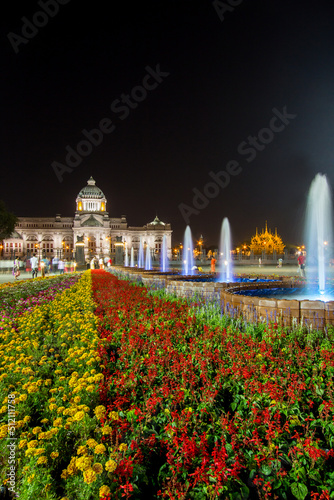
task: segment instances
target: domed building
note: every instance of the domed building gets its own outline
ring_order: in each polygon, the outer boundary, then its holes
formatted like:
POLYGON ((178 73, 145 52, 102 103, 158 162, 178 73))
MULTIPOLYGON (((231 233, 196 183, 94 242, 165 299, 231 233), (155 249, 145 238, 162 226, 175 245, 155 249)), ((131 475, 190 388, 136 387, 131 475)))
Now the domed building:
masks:
POLYGON ((76 198, 76 209, 74 217, 62 217, 58 214, 54 217, 20 217, 13 234, 4 241, 4 257, 11 258, 15 256, 29 257, 35 252, 41 257, 45 256, 51 259, 55 257, 69 259, 75 258, 82 263, 86 262, 94 256, 103 257, 114 257, 116 253, 116 246, 120 244, 129 249, 133 246, 136 257, 141 241, 145 248, 149 246, 153 258, 158 259, 161 251, 163 238, 166 234, 169 257, 171 253, 171 226, 159 220, 157 215, 154 220, 141 227, 128 226, 125 214, 118 218, 110 217, 107 208, 107 200, 103 192, 96 184, 95 180, 91 177, 88 181, 86 186, 81 189, 76 198))

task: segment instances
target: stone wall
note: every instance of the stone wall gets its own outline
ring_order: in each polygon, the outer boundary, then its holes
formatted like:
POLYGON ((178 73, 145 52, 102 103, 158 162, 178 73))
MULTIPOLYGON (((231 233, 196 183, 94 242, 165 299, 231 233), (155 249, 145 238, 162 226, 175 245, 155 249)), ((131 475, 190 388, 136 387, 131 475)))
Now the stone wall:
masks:
MULTIPOLYGON (((167 292, 186 298, 198 296, 213 300, 220 300, 223 312, 234 317, 241 317, 246 321, 254 322, 259 321, 265 322, 272 321, 288 327, 294 324, 300 324, 322 329, 330 325, 334 325, 334 301, 328 302, 317 300, 302 300, 267 298, 245 295, 239 293, 248 289, 263 289, 283 287, 285 288, 298 287, 294 278, 282 277, 279 281, 262 283, 224 283, 208 281, 190 281, 199 276, 182 276, 178 274, 162 273, 158 271, 147 271, 137 268, 111 267, 112 272, 119 272, 135 281, 141 281, 145 286, 157 289, 165 288, 167 292)), ((206 276, 211 278, 212 274, 206 276)))

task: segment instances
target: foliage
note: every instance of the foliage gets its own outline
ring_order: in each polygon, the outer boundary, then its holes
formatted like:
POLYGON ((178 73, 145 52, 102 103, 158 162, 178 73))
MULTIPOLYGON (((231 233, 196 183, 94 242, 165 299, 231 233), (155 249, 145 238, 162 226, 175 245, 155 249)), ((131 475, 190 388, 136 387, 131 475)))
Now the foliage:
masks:
POLYGON ((18 218, 12 213, 8 211, 3 201, 1 199, 0 201, 0 240, 1 240, 10 236, 14 230, 16 224, 18 220, 18 218))
POLYGON ((202 304, 197 305, 197 313, 184 301, 164 298, 162 292, 150 293, 145 289, 97 271, 93 273, 93 287, 100 324, 101 343, 98 349, 104 365, 104 381, 101 385, 101 401, 108 409, 105 425, 110 421, 109 415, 117 415, 112 433, 107 439, 112 446, 122 441, 128 446, 124 457, 118 458, 111 484, 112 498, 120 498, 124 494, 138 498, 284 498, 328 498, 334 495, 333 459, 334 455, 334 434, 333 375, 334 367, 333 330, 326 340, 316 333, 305 338, 301 332, 281 330, 276 324, 247 326, 241 331, 234 322, 223 318, 220 326, 214 312, 201 312, 202 304))

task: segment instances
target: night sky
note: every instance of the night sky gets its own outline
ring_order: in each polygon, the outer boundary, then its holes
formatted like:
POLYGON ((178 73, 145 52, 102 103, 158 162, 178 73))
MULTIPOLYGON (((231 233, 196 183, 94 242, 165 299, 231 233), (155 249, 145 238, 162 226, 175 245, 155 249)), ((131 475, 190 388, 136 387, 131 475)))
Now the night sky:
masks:
POLYGON ((76 196, 91 175, 107 197, 110 217, 126 215, 129 225, 142 225, 153 220, 157 212, 160 219, 172 224, 174 245, 180 242, 188 219, 195 239, 202 234, 207 245, 217 245, 223 217, 229 218, 235 245, 251 237, 257 227, 276 227, 286 243, 301 244, 307 192, 316 173, 323 172, 334 186, 334 2, 317 0, 230 0, 225 2, 182 0, 127 2, 81 2, 77 0, 5 2, 3 9, 1 35, 2 65, 1 92, 1 196, 8 208, 19 216, 74 216, 76 196), (89 136, 96 143, 87 142, 86 134, 100 127, 105 131, 89 136), (75 160, 68 152, 78 148, 83 154, 75 160), (222 185, 208 184, 216 174, 222 185), (201 198, 205 189, 211 198, 201 198), (57 176, 52 165, 57 165, 57 176))

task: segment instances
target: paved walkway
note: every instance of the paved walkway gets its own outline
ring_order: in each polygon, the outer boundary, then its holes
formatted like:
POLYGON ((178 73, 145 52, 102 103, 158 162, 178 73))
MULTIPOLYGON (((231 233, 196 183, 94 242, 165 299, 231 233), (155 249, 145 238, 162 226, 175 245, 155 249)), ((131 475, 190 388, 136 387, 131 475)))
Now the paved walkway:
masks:
MULTIPOLYGON (((21 276, 20 274, 19 280, 15 280, 14 275, 13 277, 12 273, 0 273, 0 283, 6 283, 10 282, 11 283, 19 281, 24 281, 28 279, 31 279, 32 277, 31 273, 28 273, 24 271, 21 271, 21 276)), ((54 276, 58 274, 52 273, 50 273, 46 276, 54 276)), ((39 274, 39 278, 41 276, 40 272, 39 274)))
MULTIPOLYGON (((257 275, 268 275, 289 276, 293 277, 300 276, 298 266, 290 265, 283 266, 282 268, 277 268, 276 266, 272 266, 264 265, 260 268, 256 265, 249 266, 239 265, 234 266, 234 273, 239 274, 244 274, 256 276, 257 275)), ((0 273, 0 283, 14 282, 15 280, 11 273, 0 273)), ((25 271, 22 271, 19 280, 20 281, 32 278, 31 273, 26 273, 25 271)), ((202 265, 203 272, 210 273, 210 265, 202 265)), ((331 267, 329 271, 329 276, 334 278, 334 267, 331 267)), ((173 263, 171 266, 173 268, 178 267, 173 263)), ((50 273, 49 276, 53 276, 58 274, 50 273)))

